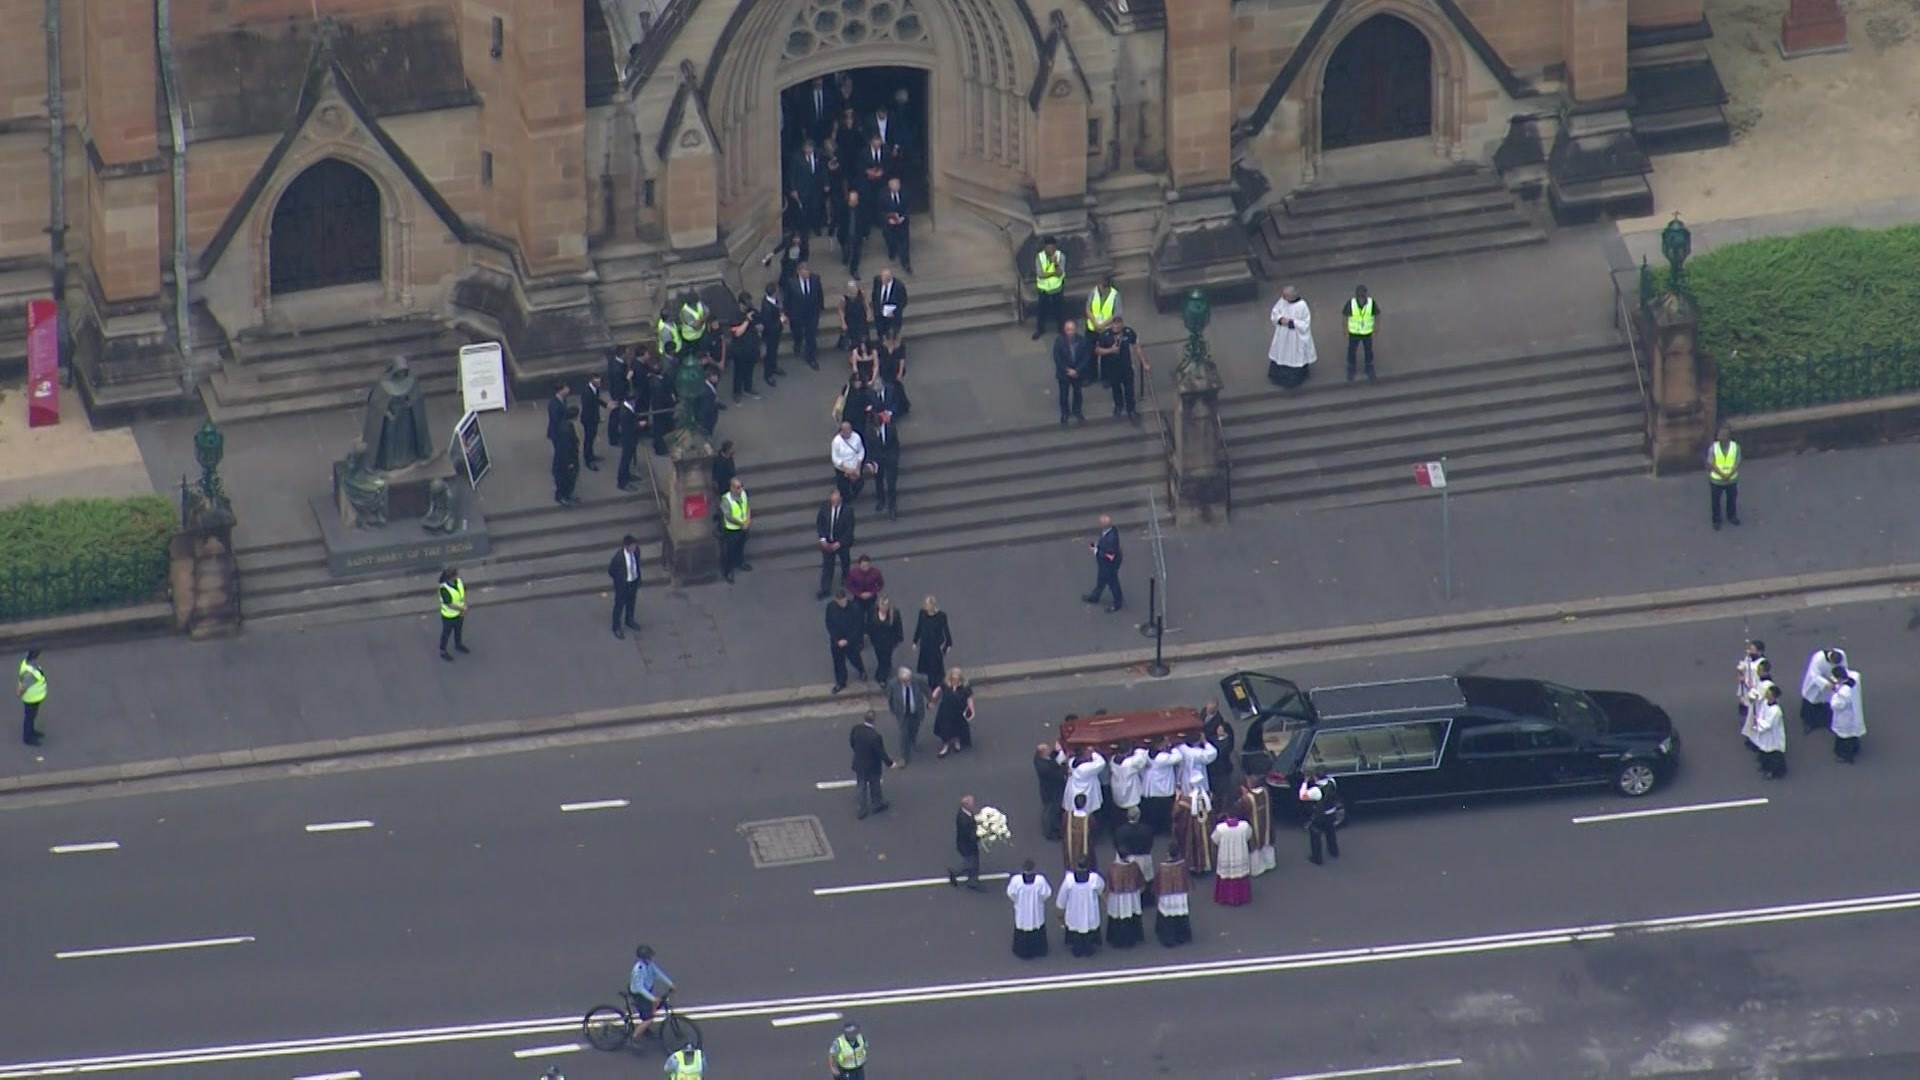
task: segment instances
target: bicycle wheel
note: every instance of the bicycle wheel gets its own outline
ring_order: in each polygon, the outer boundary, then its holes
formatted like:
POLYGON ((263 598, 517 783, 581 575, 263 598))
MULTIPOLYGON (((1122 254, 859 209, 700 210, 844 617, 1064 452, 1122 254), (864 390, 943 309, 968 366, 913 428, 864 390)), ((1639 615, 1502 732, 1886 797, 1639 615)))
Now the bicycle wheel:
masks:
POLYGON ((597 1049, 604 1051, 618 1050, 630 1040, 633 1029, 633 1020, 624 1010, 616 1006, 602 1004, 593 1008, 582 1021, 582 1031, 589 1043, 597 1049))
POLYGON ((664 1040, 664 1046, 670 1052, 677 1050, 691 1042, 697 1050, 703 1047, 703 1038, 698 1026, 695 1022, 682 1016, 677 1012, 671 1012, 660 1026, 664 1040))

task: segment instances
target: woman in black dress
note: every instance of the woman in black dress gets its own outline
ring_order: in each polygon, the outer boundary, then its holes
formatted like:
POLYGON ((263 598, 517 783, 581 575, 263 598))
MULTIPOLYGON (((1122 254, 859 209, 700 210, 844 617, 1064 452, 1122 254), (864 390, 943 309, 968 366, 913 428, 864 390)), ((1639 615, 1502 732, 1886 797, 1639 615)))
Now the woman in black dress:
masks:
POLYGON ((944 683, 946 672, 945 657, 953 642, 947 614, 940 610, 936 598, 931 595, 924 598, 922 609, 917 617, 912 642, 917 651, 916 670, 927 679, 929 686, 938 687, 944 683))
POLYGON ((866 385, 873 384, 878 358, 878 354, 875 346, 864 340, 855 341, 849 355, 849 365, 852 379, 866 385))
POLYGON ((840 333, 840 347, 864 346, 869 336, 869 314, 867 300, 857 281, 850 281, 838 305, 840 333))
POLYGON ((881 378, 890 383, 902 383, 906 369, 906 353, 897 329, 893 329, 876 348, 878 362, 877 369, 881 378))
POLYGON ((943 757, 972 747, 971 726, 975 713, 972 688, 965 682, 962 669, 955 667, 947 671, 944 682, 934 692, 933 703, 935 710, 934 735, 942 744, 937 756, 943 757))
POLYGON ((894 673, 893 654, 905 637, 902 617, 894 608, 889 597, 882 593, 877 599, 867 624, 867 639, 874 649, 876 660, 876 681, 884 687, 894 673))

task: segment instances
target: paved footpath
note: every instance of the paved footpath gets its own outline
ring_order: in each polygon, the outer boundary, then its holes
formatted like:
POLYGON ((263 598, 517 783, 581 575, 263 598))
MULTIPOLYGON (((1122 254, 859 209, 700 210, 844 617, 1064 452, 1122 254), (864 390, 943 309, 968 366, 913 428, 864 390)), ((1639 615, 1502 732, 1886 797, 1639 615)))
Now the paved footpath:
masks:
MULTIPOLYGON (((45 657, 55 690, 43 718, 51 737, 36 753, 12 747, 0 767, 12 775, 417 729, 532 718, 592 709, 825 683, 830 671, 812 570, 746 573, 735 586, 642 590, 638 637, 618 642, 608 634, 606 603, 592 598, 529 602, 469 619, 474 657, 449 665, 434 657, 434 617, 353 624, 199 644, 170 639, 54 651, 45 657)), ((1440 508, 1431 500, 1371 508, 1240 515, 1230 529, 1178 529, 1167 537, 1171 641, 1188 642, 1905 562, 1911 561, 1920 525, 1903 500, 1891 498, 1920 467, 1920 446, 1894 446, 1751 462, 1744 473, 1743 528, 1711 532, 1700 475, 1463 496, 1452 507, 1455 596, 1441 595, 1440 508)), ((1092 582, 1086 547, 1074 542, 883 564, 892 592, 909 610, 924 593, 937 594, 951 613, 957 643, 951 661, 963 666, 1138 648, 1151 554, 1141 536, 1130 536, 1126 569, 1129 612, 1111 617, 1077 599, 1092 582)))

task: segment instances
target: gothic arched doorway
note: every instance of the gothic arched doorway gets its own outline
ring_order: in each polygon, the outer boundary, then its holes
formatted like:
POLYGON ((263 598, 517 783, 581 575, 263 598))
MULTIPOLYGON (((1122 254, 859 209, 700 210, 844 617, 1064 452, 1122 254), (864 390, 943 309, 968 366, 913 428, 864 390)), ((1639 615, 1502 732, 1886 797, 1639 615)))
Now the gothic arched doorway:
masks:
POLYGON ((282 194, 272 215, 269 256, 272 295, 382 279, 382 203, 378 186, 363 170, 342 160, 330 158, 314 164, 299 175, 282 194))
POLYGON ((1339 43, 1327 62, 1322 95, 1321 147, 1328 150, 1357 145, 1426 136, 1433 131, 1433 52, 1425 33, 1404 19, 1381 13, 1360 24, 1339 43))

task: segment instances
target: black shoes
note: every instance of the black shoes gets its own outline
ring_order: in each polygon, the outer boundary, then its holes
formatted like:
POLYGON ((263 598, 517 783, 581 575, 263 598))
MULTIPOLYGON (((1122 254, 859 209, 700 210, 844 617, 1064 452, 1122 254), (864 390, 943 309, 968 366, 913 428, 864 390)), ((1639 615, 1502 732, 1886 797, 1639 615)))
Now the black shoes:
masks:
POLYGON ((625 634, 622 628, 618 626, 612 627, 612 633, 615 638, 624 640, 625 634))
POLYGON ((1098 598, 1097 594, 1089 594, 1084 594, 1082 598, 1084 603, 1098 603, 1098 598))
POLYGON ((846 688, 846 683, 842 682, 834 684, 831 690, 831 693, 836 694, 842 693, 846 688))
POLYGON ((590 471, 599 471, 599 466, 597 461, 587 461, 585 464, 585 468, 590 471))
POLYGON ((642 629, 636 621, 629 619, 624 623, 625 628, 637 631, 642 629))
POLYGON ((1113 604, 1106 607, 1104 611, 1109 614, 1116 613, 1122 610, 1121 606, 1117 604, 1113 604))
POLYGON ((44 733, 38 731, 34 731, 23 737, 23 744, 30 746, 38 746, 42 745, 45 739, 44 733))

